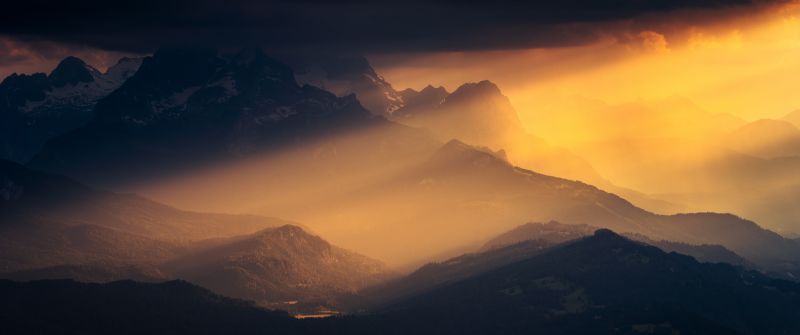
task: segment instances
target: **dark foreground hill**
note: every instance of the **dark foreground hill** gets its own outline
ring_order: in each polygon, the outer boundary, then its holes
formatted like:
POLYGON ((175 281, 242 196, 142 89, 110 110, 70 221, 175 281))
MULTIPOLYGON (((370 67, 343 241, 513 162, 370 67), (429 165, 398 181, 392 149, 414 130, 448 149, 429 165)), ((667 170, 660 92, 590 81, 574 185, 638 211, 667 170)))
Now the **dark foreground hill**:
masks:
POLYGON ((45 332, 50 333, 117 334, 220 333, 335 334, 748 334, 796 334, 800 329, 800 285, 768 277, 730 265, 699 263, 690 257, 672 253, 668 254, 654 247, 627 239, 607 230, 599 230, 592 236, 546 250, 530 257, 481 274, 447 283, 435 289, 394 303, 385 308, 366 314, 317 320, 293 320, 285 314, 266 311, 240 301, 224 298, 183 282, 152 284, 121 282, 106 284, 81 284, 69 281, 46 281, 23 283, 0 281, 0 321, 8 334, 45 332))
POLYGON ((592 236, 550 250, 522 261, 464 280, 456 282, 396 304, 382 313, 392 320, 404 320, 403 324, 410 332, 474 334, 544 333, 549 334, 614 334, 643 333, 668 334, 790 334, 800 332, 800 288, 797 284, 768 277, 725 264, 699 263, 690 257, 673 253, 667 254, 657 248, 627 239, 607 230, 599 230, 592 236))
POLYGON ((3 334, 221 334, 292 333, 296 322, 286 313, 268 311, 254 307, 251 303, 223 297, 188 283, 180 281, 151 284, 123 281, 106 284, 88 284, 65 280, 41 281, 22 283, 0 280, 0 311, 0 325, 3 334))
MULTIPOLYGON (((553 245, 593 235, 599 227, 581 224, 565 224, 552 221, 545 223, 528 223, 517 227, 492 239, 485 243, 481 250, 492 250, 530 240, 553 245)), ((655 246, 666 252, 675 252, 693 257, 701 262, 720 263, 749 267, 753 265, 735 253, 720 245, 702 244, 692 244, 661 240, 654 240, 642 235, 629 233, 624 234, 627 238, 655 246)))

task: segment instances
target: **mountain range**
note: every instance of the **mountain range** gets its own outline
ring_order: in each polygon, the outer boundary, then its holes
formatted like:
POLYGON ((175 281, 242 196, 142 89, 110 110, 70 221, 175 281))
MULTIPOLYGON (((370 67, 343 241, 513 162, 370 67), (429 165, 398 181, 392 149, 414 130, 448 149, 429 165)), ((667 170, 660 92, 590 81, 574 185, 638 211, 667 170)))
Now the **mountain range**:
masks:
POLYGON ((742 153, 761 158, 767 159, 783 157, 800 156, 800 129, 789 121, 765 119, 761 119, 747 124, 733 131, 730 136, 727 142, 732 149, 742 153))
POLYGON ((136 72, 142 60, 138 58, 123 58, 116 64, 103 73, 75 57, 67 57, 49 74, 37 73, 29 75, 21 74, 13 74, 0 82, 0 158, 24 163, 36 154, 49 139, 84 125, 92 118, 92 111, 97 102, 118 88, 136 72))
MULTIPOLYGON (((98 102, 89 124, 54 139, 31 161, 31 167, 75 177, 89 184, 136 191, 182 207, 256 213, 296 218, 338 243, 396 263, 419 262, 430 255, 462 247, 526 222, 555 220, 610 228, 659 240, 723 246, 753 262, 772 265, 794 263, 795 244, 752 223, 730 215, 706 214, 656 215, 588 184, 557 178, 516 167, 515 150, 505 136, 530 139, 510 103, 493 83, 486 81, 464 85, 452 93, 431 87, 417 93, 407 90, 400 93, 409 104, 391 113, 392 120, 418 125, 432 131, 434 136, 369 113, 353 96, 340 97, 312 86, 299 86, 291 68, 257 50, 247 49, 234 54, 222 54, 212 50, 166 49, 144 59, 139 70, 119 88, 98 102), (424 237, 431 242, 414 254, 406 253, 401 245, 424 237), (438 144, 449 136, 458 136, 477 142, 481 149, 456 141, 438 144), (397 242, 375 243, 388 233, 397 242), (432 243, 449 235, 448 243, 432 243), (192 191, 200 184, 207 192, 192 191), (716 233, 717 227, 725 227, 725 234, 716 233), (390 157, 395 164, 384 164, 390 157), (382 220, 373 220, 378 212, 382 220)), ((342 73, 370 72, 370 64, 360 61, 330 63, 342 73)), ((533 161, 546 162, 543 156, 525 155, 533 161)), ((551 158, 561 162, 571 161, 559 154, 551 158)))
POLYGON ((403 246, 414 240, 423 246, 418 251, 430 249, 429 245, 435 245, 438 252, 456 248, 469 243, 479 243, 487 236, 494 236, 517 226, 520 222, 553 220, 613 229, 622 233, 635 233, 656 241, 662 240, 700 245, 704 244, 721 245, 750 261, 768 268, 781 267, 787 264, 796 264, 799 245, 750 221, 728 214, 702 213, 659 215, 644 210, 617 196, 587 184, 546 175, 516 167, 494 153, 478 149, 458 141, 451 141, 441 148, 425 162, 388 181, 375 186, 351 197, 333 200, 309 213, 309 223, 336 211, 343 222, 364 222, 374 213, 384 213, 383 220, 372 224, 375 230, 352 233, 348 239, 338 242, 345 245, 364 246, 356 249, 389 260, 407 254, 403 246), (394 237, 375 246, 358 242, 378 239, 383 233, 394 237), (416 232, 425 231, 424 235, 416 232))
POLYGON ((30 166, 52 172, 68 175, 89 184, 121 189, 129 186, 189 173, 240 159, 284 152, 298 146, 310 147, 305 155, 317 155, 320 146, 344 146, 340 142, 348 141, 371 148, 357 150, 372 155, 382 155, 379 147, 395 149, 392 155, 401 156, 406 151, 415 153, 431 141, 414 130, 394 124, 373 115, 361 106, 353 95, 338 97, 314 86, 298 84, 290 67, 267 56, 260 49, 246 49, 233 55, 221 54, 214 50, 178 49, 165 49, 145 58, 139 70, 118 89, 97 104, 93 119, 85 126, 51 140, 30 162, 30 166), (381 138, 371 140, 369 131, 381 130, 381 138))
MULTIPOLYGON (((705 172, 720 181, 731 176, 727 196, 750 200, 738 187, 743 176, 767 174, 752 185, 793 187, 799 135, 792 117, 748 123, 734 117, 706 113, 685 99, 672 99, 655 106, 643 102, 616 106, 578 99, 581 106, 592 105, 590 122, 622 116, 664 131, 651 133, 616 124, 568 151, 531 134, 506 96, 490 81, 467 83, 450 92, 441 87, 397 91, 361 57, 270 57, 257 48, 230 53, 214 49, 163 49, 143 59, 124 59, 104 74, 76 58, 66 58, 51 74, 13 75, 0 83, 0 96, 8 160, 0 160, 0 273, 0 283, 0 320, 11 333, 144 333, 435 334, 543 333, 554 334, 792 334, 800 331, 800 244, 739 216, 717 213, 657 214, 625 199, 657 205, 657 199, 617 186, 605 177, 610 165, 594 170, 595 161, 636 153, 669 160, 675 152, 651 151, 669 140, 689 149, 697 138, 717 138, 719 154, 701 162, 708 168, 675 183, 696 183, 705 172), (700 120, 682 133, 672 133, 674 126, 693 118, 700 120), (335 315, 324 319, 295 320, 284 309, 298 318, 335 315), (632 138, 642 139, 632 146, 616 146, 632 138), (615 150, 592 153, 585 151, 608 146, 615 150)), ((646 179, 692 167, 655 166, 646 179)), ((697 193, 658 197, 682 203, 697 193)), ((620 163, 616 176, 641 168, 620 163)), ((794 205, 791 198, 764 208, 794 205)), ((570 109, 548 121, 569 118, 570 109)))
POLYGON ((531 129, 555 144, 566 148, 583 158, 600 174, 616 185, 646 194, 649 198, 662 200, 674 206, 666 211, 637 200, 630 195, 600 184, 594 184, 619 194, 639 205, 661 213, 696 211, 730 212, 753 220, 764 226, 785 234, 791 234, 799 214, 789 200, 799 195, 800 181, 794 172, 800 167, 797 154, 800 137, 792 113, 782 118, 747 121, 729 114, 709 112, 686 98, 678 97, 613 104, 574 95, 549 105, 537 106, 536 110, 525 112, 525 118, 531 129))

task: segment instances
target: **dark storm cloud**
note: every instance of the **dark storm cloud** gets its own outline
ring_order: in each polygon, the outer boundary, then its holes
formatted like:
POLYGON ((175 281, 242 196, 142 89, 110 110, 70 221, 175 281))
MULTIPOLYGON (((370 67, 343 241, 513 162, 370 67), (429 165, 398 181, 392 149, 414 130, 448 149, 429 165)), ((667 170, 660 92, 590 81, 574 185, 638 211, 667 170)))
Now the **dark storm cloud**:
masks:
POLYGON ((597 39, 598 31, 592 28, 592 24, 688 9, 720 10, 760 6, 773 1, 759 0, 562 0, 525 2, 515 1, 273 1, 146 0, 117 2, 105 0, 64 1, 23 0, 6 7, 0 14, 0 33, 22 39, 72 43, 99 48, 135 52, 148 52, 162 45, 213 45, 219 47, 247 45, 260 45, 276 49, 298 49, 307 48, 362 52, 402 51, 465 50, 530 47, 546 47, 581 44, 597 39))

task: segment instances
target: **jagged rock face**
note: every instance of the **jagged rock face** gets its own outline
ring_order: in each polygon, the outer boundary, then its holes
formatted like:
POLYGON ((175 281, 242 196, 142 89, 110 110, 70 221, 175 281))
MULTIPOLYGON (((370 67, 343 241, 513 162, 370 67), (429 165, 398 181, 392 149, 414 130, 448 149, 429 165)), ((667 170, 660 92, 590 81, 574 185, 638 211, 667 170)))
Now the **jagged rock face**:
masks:
POLYGON ((420 91, 417 91, 409 88, 400 92, 402 98, 404 103, 401 115, 413 114, 418 111, 424 111, 425 109, 434 108, 444 102, 445 98, 450 94, 444 87, 435 87, 428 85, 420 91))
POLYGON ((315 86, 329 91, 339 96, 354 94, 365 108, 374 114, 379 115, 389 116, 404 106, 405 104, 403 95, 395 90, 390 83, 377 73, 371 66, 366 58, 360 57, 339 57, 334 56, 315 59, 307 59, 292 65, 298 72, 297 78, 299 82, 315 86))
POLYGON ((396 117, 398 121, 433 130, 440 137, 447 140, 454 138, 476 145, 485 145, 497 149, 507 149, 516 141, 527 136, 524 131, 515 111, 508 100, 500 91, 496 85, 488 81, 483 81, 476 83, 468 83, 461 86, 455 91, 448 95, 443 89, 427 88, 416 94, 406 91, 406 95, 412 103, 397 112, 396 117))
POLYGON ((89 180, 92 175, 136 165, 143 174, 148 170, 147 164, 162 164, 151 169, 160 173, 185 164, 196 166, 222 158, 241 157, 260 151, 340 133, 352 128, 387 123, 383 119, 375 118, 352 96, 340 98, 316 87, 298 85, 290 68, 265 55, 259 50, 245 50, 232 56, 221 55, 213 50, 169 49, 160 51, 145 59, 139 71, 117 90, 97 104, 94 118, 86 127, 54 140, 31 162, 33 166, 89 180))
POLYGON ((68 85, 76 85, 80 83, 88 83, 94 81, 95 76, 97 76, 98 71, 84 63, 83 61, 75 57, 70 56, 61 61, 59 65, 53 70, 49 76, 50 81, 54 87, 62 87, 68 85))
POLYGON ((37 152, 47 140, 83 125, 91 119, 92 111, 97 101, 109 94, 135 73, 141 63, 141 59, 123 58, 104 74, 75 57, 67 57, 48 75, 38 73, 30 75, 13 74, 0 83, 0 148, 0 158, 9 159, 19 162, 25 162, 37 152))

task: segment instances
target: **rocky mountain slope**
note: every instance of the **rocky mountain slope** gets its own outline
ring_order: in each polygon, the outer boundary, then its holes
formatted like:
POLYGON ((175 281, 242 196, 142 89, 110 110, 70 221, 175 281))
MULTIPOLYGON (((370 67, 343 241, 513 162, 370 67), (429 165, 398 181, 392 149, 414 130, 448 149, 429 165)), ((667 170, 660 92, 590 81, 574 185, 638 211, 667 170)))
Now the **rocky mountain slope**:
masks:
POLYGON ((137 58, 124 58, 103 73, 75 57, 68 57, 61 61, 57 67, 49 74, 37 73, 29 75, 23 74, 13 74, 0 82, 0 158, 24 163, 40 150, 47 140, 82 126, 92 118, 92 110, 97 102, 119 87, 138 70, 142 60, 137 58))

